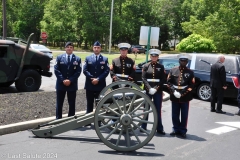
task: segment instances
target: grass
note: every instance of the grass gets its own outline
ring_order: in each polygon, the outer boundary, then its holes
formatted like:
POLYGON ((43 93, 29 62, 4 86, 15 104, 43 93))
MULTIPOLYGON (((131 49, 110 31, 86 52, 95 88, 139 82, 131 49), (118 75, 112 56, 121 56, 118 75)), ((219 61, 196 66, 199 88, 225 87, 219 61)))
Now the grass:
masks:
MULTIPOLYGON (((135 55, 133 54, 128 54, 128 57, 132 58, 134 60, 135 59, 135 65, 136 64, 138 64, 145 61, 146 59, 146 55, 144 54, 138 54, 136 58, 136 60, 135 57, 135 55)), ((114 59, 120 56, 119 52, 117 55, 116 53, 114 54, 101 53, 103 56, 108 57, 108 60, 111 65, 112 59, 114 59)), ((86 57, 92 54, 91 52, 85 53, 87 52, 81 53, 82 52, 78 53, 80 52, 77 53, 73 53, 76 55, 80 57, 82 61, 84 61, 86 57)), ((53 52, 53 57, 56 58, 57 56, 58 55, 64 53, 62 52, 53 52)))

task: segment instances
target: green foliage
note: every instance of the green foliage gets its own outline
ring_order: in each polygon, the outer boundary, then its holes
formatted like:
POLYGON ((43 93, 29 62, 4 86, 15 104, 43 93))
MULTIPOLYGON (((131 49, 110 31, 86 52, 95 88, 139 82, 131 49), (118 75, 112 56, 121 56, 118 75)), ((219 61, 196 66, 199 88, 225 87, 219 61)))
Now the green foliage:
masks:
MULTIPOLYGON (((115 0, 114 3, 112 31, 112 46, 120 42, 127 42, 131 44, 139 44, 140 26, 147 26, 160 27, 159 45, 159 49, 168 49, 168 41, 175 39, 180 40, 192 34, 198 34, 213 41, 218 52, 235 53, 240 51, 240 11, 240 0, 115 0)), ((48 35, 48 43, 50 42, 56 46, 63 46, 63 43, 70 40, 77 43, 78 48, 83 44, 85 48, 91 48, 94 41, 98 40, 106 46, 105 51, 109 42, 110 15, 111 9, 111 0, 6 0, 7 10, 7 36, 13 36, 25 39, 33 32, 35 34, 33 38, 36 43, 41 41, 40 36, 41 31, 46 31, 48 35)), ((2 19, 2 8, 0 8, 0 19, 2 19)), ((2 31, 2 23, 0 23, 0 28, 2 31)))
POLYGON ((199 34, 209 39, 213 40, 216 46, 216 50, 219 52, 231 53, 235 54, 235 53, 240 51, 240 37, 239 39, 240 31, 239 29, 240 25, 240 0, 214 0, 208 1, 204 0, 198 1, 200 0, 185 0, 185 5, 188 4, 192 9, 192 13, 190 21, 182 22, 183 30, 189 33, 199 34))
POLYGON ((186 52, 190 53, 192 52, 201 53, 205 53, 214 51, 216 48, 214 44, 213 45, 213 41, 202 37, 201 35, 193 34, 184 39, 177 45, 177 49, 182 52, 186 52))

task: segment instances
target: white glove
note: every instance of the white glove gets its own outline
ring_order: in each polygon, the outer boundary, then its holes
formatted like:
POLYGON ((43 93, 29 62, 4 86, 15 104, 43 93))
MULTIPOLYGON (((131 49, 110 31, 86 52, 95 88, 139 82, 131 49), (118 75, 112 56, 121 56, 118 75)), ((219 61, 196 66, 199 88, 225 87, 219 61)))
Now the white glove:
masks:
POLYGON ((150 88, 149 90, 149 94, 152 95, 154 95, 155 94, 157 90, 153 88, 150 88))
POLYGON ((175 89, 174 93, 173 93, 176 98, 180 98, 181 96, 181 94, 177 91, 175 89))

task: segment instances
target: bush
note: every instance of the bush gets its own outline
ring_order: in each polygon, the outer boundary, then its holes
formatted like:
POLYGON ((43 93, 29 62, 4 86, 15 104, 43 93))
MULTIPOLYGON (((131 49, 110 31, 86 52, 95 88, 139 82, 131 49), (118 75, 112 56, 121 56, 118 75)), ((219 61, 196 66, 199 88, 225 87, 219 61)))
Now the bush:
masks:
POLYGON ((201 53, 199 52, 204 53, 211 52, 215 50, 216 50, 216 46, 214 44, 212 40, 205 38, 200 35, 195 34, 191 34, 191 35, 186 38, 185 38, 176 46, 179 51, 184 52, 193 53, 191 52, 201 53))

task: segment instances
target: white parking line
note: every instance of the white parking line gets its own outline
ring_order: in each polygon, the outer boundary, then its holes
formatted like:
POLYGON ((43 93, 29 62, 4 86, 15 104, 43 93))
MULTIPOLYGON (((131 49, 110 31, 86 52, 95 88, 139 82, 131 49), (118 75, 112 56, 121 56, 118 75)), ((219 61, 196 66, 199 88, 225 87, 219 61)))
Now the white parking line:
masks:
POLYGON ((217 128, 211 130, 205 131, 213 134, 221 135, 219 134, 221 134, 236 130, 238 130, 236 128, 225 126, 217 128))
POLYGON ((236 128, 240 128, 240 122, 215 122, 221 124, 228 126, 235 127, 236 128))

